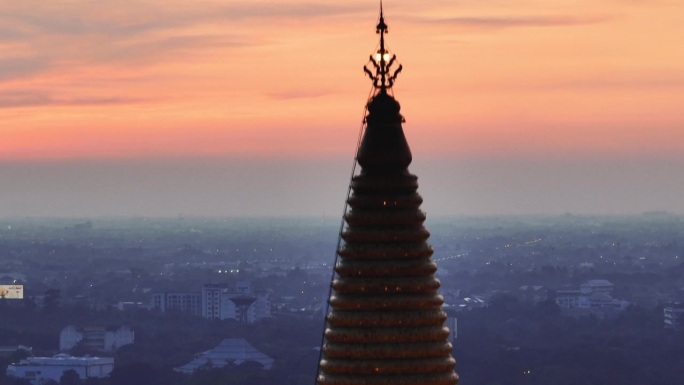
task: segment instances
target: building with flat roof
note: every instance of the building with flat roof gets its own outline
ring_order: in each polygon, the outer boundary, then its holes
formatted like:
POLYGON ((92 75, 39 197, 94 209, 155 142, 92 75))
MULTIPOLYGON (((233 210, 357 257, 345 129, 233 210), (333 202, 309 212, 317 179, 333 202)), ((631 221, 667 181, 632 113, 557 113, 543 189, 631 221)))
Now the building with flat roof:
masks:
POLYGON ((594 280, 590 280, 580 285, 580 290, 583 294, 596 293, 604 293, 610 295, 612 295, 613 290, 614 286, 610 281, 603 279, 596 279, 594 280))
POLYGON ((664 326, 669 329, 680 330, 684 327, 684 304, 677 303, 664 307, 663 311, 664 315, 664 326))
POLYGON ((89 378, 103 378, 109 375, 113 369, 114 365, 114 359, 106 357, 75 357, 64 354, 59 354, 53 357, 30 357, 17 363, 8 365, 6 372, 7 376, 24 379, 29 381, 34 385, 40 385, 49 379, 58 382, 65 371, 72 370, 76 372, 82 380, 89 378))

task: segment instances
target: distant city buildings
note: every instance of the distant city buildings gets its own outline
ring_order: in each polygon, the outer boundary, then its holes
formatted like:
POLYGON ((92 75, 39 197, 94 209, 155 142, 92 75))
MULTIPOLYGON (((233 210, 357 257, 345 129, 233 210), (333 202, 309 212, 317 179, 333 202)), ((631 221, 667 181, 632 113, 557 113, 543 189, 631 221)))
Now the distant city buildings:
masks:
POLYGON ((221 319, 221 310, 227 311, 230 305, 227 302, 227 298, 221 295, 225 288, 223 286, 216 284, 207 284, 202 287, 201 296, 201 316, 208 319, 221 319), (222 299, 227 303, 222 304, 222 299))
POLYGON ((610 282, 604 279, 598 280, 590 280, 580 285, 579 289, 565 290, 557 290, 555 296, 555 301, 562 310, 571 310, 578 309, 608 311, 621 311, 631 304, 627 301, 616 299, 612 297, 614 285, 610 282))
POLYGON ((267 293, 255 293, 249 281, 238 281, 233 288, 218 284, 207 284, 203 286, 200 292, 170 293, 158 293, 153 295, 152 302, 152 308, 162 312, 177 311, 199 316, 209 319, 217 319, 221 320, 232 319, 247 323, 252 323, 264 318, 271 316, 271 307, 270 298, 267 293))
POLYGON ((684 326, 684 304, 680 303, 677 303, 664 307, 663 311, 664 315, 664 326, 669 329, 677 330, 681 330, 684 326))
POLYGON ((580 285, 580 291, 584 294, 601 293, 611 295, 615 286, 607 280, 603 279, 598 279, 596 280, 590 280, 580 285))
POLYGON ((28 380, 32 385, 40 385, 49 380, 59 382, 65 371, 72 370, 83 380, 90 378, 103 378, 109 375, 113 369, 114 365, 114 359, 101 357, 74 357, 64 354, 59 354, 53 357, 30 357, 17 363, 8 365, 6 372, 7 376, 28 380))
POLYGON ((582 297, 580 290, 558 290, 555 294, 555 298, 556 304, 562 309, 580 308, 580 297, 582 297))
POLYGON ((168 293, 155 293, 152 298, 152 308, 162 312, 171 311, 176 311, 198 316, 202 314, 202 300, 201 293, 195 292, 186 293, 178 292, 172 292, 168 293))
POLYGON ((444 324, 449 330, 450 332, 448 339, 449 343, 450 342, 454 344, 458 336, 458 331, 457 327, 458 325, 458 321, 457 317, 458 311, 450 307, 445 307, 444 310, 447 316, 447 318, 444 324))
POLYGON ((140 309, 148 309, 148 307, 145 303, 141 302, 127 301, 119 301, 115 306, 117 310, 122 311, 126 311, 140 309))
POLYGON ((518 298, 525 302, 530 302, 536 304, 543 301, 548 299, 548 290, 546 287, 538 285, 524 285, 519 287, 518 292, 518 298))
POLYGON ((0 357, 8 357, 12 355, 14 353, 18 351, 22 351, 26 353, 26 354, 30 356, 32 354, 33 348, 28 346, 22 345, 12 345, 10 346, 0 346, 0 357))
POLYGON ((90 351, 113 352, 120 347, 134 342, 134 331, 126 326, 121 326, 117 328, 91 327, 77 328, 74 326, 68 326, 61 331, 60 336, 60 351, 70 351, 79 345, 90 351))

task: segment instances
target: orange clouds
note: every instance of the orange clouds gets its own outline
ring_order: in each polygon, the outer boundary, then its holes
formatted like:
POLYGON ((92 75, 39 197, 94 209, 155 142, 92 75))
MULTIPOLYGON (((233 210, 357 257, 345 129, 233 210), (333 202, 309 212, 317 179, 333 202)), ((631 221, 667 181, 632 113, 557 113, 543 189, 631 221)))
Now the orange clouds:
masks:
MULTIPOLYGON (((147 1, 131 3, 74 1, 50 3, 27 1, 1 5, 0 65, 0 159, 223 155, 350 156, 369 84, 360 69, 377 40, 374 29, 377 6, 356 0, 333 6, 323 2, 277 1, 219 3, 221 2, 147 1)), ((386 5, 386 18, 391 30, 387 40, 405 68, 394 90, 408 120, 406 129, 414 147, 432 152, 482 154, 502 152, 603 152, 682 151, 679 129, 684 121, 678 105, 684 95, 684 50, 678 40, 684 33, 677 17, 684 9, 678 2, 569 1, 467 2, 434 1, 427 4, 401 0, 386 5)))

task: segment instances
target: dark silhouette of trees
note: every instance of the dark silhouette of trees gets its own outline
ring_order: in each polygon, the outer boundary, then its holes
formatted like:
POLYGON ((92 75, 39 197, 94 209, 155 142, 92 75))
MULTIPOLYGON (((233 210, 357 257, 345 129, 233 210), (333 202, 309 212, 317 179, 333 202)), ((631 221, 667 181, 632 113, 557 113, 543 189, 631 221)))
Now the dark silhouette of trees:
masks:
POLYGON ((161 385, 161 378, 159 370, 158 370, 149 364, 145 363, 134 363, 121 366, 116 366, 110 375, 112 385, 161 385))
POLYGON ((22 360, 25 359, 30 356, 30 355, 29 351, 22 349, 17 349, 9 356, 10 362, 11 363, 18 363, 22 360))
POLYGON ((60 378, 59 385, 82 385, 83 383, 79 375, 75 370, 71 369, 64 371, 61 377, 60 378))
POLYGON ((43 307, 46 312, 52 311, 56 311, 54 310, 59 307, 60 303, 61 295, 61 289, 49 288, 44 294, 44 300, 43 307))
POLYGON ((0 377, 0 385, 32 385, 31 382, 26 379, 23 379, 11 377, 0 377))

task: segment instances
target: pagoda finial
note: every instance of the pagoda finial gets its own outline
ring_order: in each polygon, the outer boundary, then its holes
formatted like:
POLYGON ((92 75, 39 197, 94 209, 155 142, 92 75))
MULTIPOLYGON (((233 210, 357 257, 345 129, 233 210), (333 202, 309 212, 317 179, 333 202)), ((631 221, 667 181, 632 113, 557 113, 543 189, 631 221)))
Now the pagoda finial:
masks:
POLYGON ((388 26, 384 23, 383 10, 382 5, 382 1, 380 1, 380 15, 379 22, 376 28, 376 33, 383 33, 387 33, 388 26))
POLYGON ((403 68, 400 64, 397 69, 392 72, 392 66, 396 60, 396 55, 390 53, 385 46, 384 36, 388 31, 388 27, 384 20, 382 1, 380 1, 380 14, 378 23, 376 27, 376 31, 380 36, 379 48, 375 54, 370 56, 369 62, 364 67, 364 71, 373 82, 373 86, 381 93, 386 93, 388 89, 392 87, 395 81, 397 76, 403 68))

